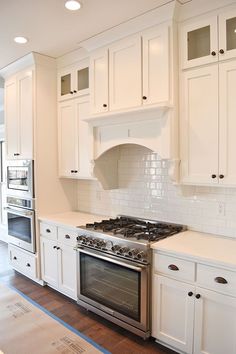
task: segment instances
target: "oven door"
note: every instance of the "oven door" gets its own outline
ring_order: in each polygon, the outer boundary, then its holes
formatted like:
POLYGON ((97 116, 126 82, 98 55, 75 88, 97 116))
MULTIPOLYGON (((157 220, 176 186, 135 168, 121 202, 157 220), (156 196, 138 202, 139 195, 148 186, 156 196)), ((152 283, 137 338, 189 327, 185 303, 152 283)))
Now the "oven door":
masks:
POLYGON ((34 211, 21 208, 16 208, 8 207, 4 209, 7 211, 8 235, 9 243, 16 245, 20 247, 33 253, 35 253, 35 218, 34 211))
POLYGON ((12 195, 24 197, 28 197, 32 198, 34 193, 33 188, 33 161, 21 160, 23 161, 14 161, 8 162, 7 169, 7 194, 12 195))
POLYGON ((149 331, 149 266, 141 265, 134 262, 117 258, 113 256, 108 256, 97 251, 88 249, 78 248, 77 251, 78 256, 77 260, 78 264, 78 304, 81 300, 120 320, 143 331, 149 331))

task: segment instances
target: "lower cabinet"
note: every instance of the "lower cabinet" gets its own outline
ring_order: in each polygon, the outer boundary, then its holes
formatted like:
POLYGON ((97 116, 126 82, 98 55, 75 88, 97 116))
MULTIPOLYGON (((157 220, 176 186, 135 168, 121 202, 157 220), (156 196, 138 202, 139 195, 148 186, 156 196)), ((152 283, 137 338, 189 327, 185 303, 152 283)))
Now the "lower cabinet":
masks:
POLYGON ((16 270, 28 277, 34 280, 38 279, 37 278, 37 268, 36 259, 35 255, 24 250, 16 246, 9 244, 8 247, 9 262, 12 267, 16 270))
MULTIPOLYGON (((201 280, 201 274, 202 264, 196 264, 196 279, 190 284, 183 280, 179 279, 175 279, 175 273, 185 273, 184 266, 179 268, 170 276, 165 274, 165 270, 155 268, 153 276, 152 315, 152 336, 163 344, 173 348, 181 353, 192 354, 226 354, 224 353, 236 354, 236 296, 231 296, 235 290, 235 275, 231 278, 232 272, 227 270, 206 265, 205 268, 209 270, 205 272, 205 277, 208 277, 208 281, 204 287, 197 285, 201 280)), ((175 264, 175 258, 168 257, 171 263, 175 264)))
POLYGON ((76 251, 70 246, 65 245, 54 240, 49 239, 41 236, 41 256, 42 274, 42 278, 45 282, 71 298, 76 299, 77 297, 76 265, 76 251))

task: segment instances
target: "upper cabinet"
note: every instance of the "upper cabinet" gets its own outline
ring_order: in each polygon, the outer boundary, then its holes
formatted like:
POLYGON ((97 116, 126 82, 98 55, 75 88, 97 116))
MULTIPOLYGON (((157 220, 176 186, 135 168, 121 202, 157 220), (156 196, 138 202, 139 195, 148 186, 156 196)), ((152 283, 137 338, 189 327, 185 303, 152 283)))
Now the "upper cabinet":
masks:
POLYGON ((91 101, 91 114, 93 115, 111 112, 130 110, 140 108, 149 105, 170 105, 170 65, 169 61, 170 51, 169 35, 170 27, 168 24, 163 24, 145 31, 137 35, 131 36, 116 42, 105 48, 96 50, 91 54, 90 61, 90 79, 91 101))
POLYGON ((6 143, 7 141, 6 151, 7 159, 33 159, 33 70, 26 70, 6 80, 5 85, 5 105, 6 127, 6 143))
POLYGON ((76 97, 83 95, 88 94, 89 86, 89 69, 86 61, 82 61, 77 64, 63 70, 58 73, 58 100, 64 100, 69 98, 76 97))
POLYGON ((192 67, 216 62, 219 60, 224 60, 236 57, 236 10, 232 10, 218 15, 220 16, 205 17, 183 24, 180 28, 180 47, 181 65, 183 69, 186 69, 192 67))

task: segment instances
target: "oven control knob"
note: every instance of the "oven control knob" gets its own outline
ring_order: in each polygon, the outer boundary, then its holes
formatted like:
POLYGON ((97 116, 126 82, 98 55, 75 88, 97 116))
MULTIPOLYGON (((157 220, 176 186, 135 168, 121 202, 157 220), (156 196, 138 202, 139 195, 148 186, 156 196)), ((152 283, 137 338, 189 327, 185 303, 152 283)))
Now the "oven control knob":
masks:
POLYGON ((147 258, 147 253, 143 251, 142 251, 137 254, 137 258, 141 260, 146 260, 147 258))
POLYGON ((81 235, 77 237, 77 241, 81 242, 85 241, 86 237, 87 236, 81 235))
POLYGON ((131 250, 127 247, 123 247, 119 249, 119 253, 123 255, 124 254, 126 254, 131 250))
POLYGON ((109 241, 106 242, 104 246, 106 247, 106 249, 110 251, 111 249, 112 251, 113 243, 113 242, 109 240, 109 241))
POLYGON ((129 256, 133 258, 135 258, 136 257, 139 252, 140 254, 140 250, 136 249, 131 249, 128 253, 129 256))
POLYGON ((120 246, 119 245, 115 245, 111 247, 111 250, 114 252, 119 252, 120 248, 120 246))
POLYGON ((107 244, 102 240, 98 239, 97 241, 96 239, 96 245, 98 248, 102 248, 107 244))
POLYGON ((96 239, 90 238, 89 239, 88 237, 87 242, 89 245, 93 245, 93 247, 96 243, 96 239))

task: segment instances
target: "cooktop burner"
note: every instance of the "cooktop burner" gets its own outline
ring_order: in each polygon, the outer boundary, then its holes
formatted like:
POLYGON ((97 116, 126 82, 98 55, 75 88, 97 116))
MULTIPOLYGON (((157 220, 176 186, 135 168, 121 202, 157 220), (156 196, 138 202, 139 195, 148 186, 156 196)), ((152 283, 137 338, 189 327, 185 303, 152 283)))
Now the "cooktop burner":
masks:
POLYGON ((100 222, 96 222, 92 224, 86 224, 86 228, 104 232, 105 233, 109 232, 115 235, 122 235, 126 238, 135 238, 138 240, 156 241, 163 238, 173 235, 180 232, 184 230, 184 226, 169 223, 150 221, 128 217, 121 216, 113 219, 103 220, 100 222))

